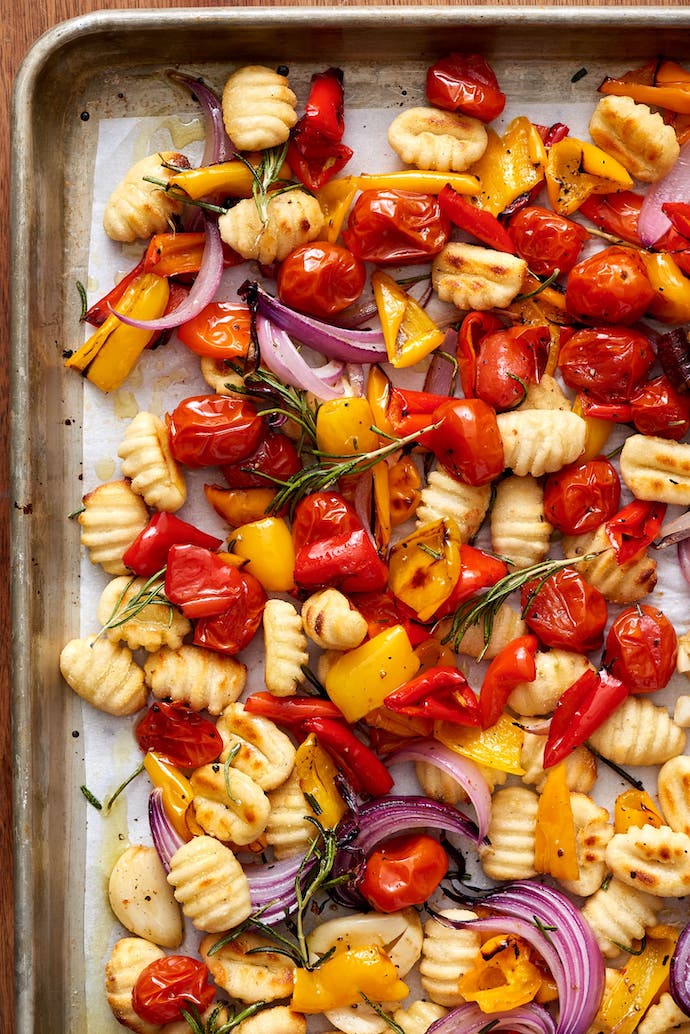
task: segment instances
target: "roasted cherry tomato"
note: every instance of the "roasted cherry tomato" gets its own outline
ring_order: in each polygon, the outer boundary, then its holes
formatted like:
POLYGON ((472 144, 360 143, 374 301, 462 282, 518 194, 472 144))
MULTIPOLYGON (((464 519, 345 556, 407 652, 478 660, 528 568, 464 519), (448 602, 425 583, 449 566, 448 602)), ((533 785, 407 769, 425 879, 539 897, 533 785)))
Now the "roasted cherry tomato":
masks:
POLYGON ((529 206, 520 210, 512 219, 507 229, 519 256, 527 261, 532 272, 539 277, 548 277, 557 272, 561 274, 568 273, 576 264, 585 241, 590 238, 584 227, 554 212, 539 206, 529 206))
POLYGON ((235 602, 226 610, 215 616, 199 619, 195 625, 193 643, 223 654, 231 656, 240 652, 251 642, 261 622, 266 599, 266 593, 258 580, 249 573, 239 569, 237 573, 241 576, 237 583, 237 592, 235 602))
POLYGON ((235 463, 252 454, 257 447, 264 430, 264 425, 252 403, 246 400, 222 395, 203 395, 188 398, 179 403, 169 418, 170 444, 174 458, 183 465, 194 468, 235 463))
POLYGON ((632 419, 635 427, 640 433, 678 441, 684 438, 690 428, 690 397, 678 393, 664 374, 647 382, 631 398, 632 419))
POLYGON ((507 96, 500 90, 494 71, 481 55, 452 53, 433 64, 427 71, 426 84, 427 98, 432 105, 449 111, 460 111, 486 122, 493 120, 504 110, 507 96))
POLYGON ((363 262, 341 245, 321 241, 299 246, 283 260, 278 271, 277 282, 278 295, 284 303, 301 312, 326 320, 344 310, 360 297, 366 281, 366 270, 363 262))
POLYGON ((170 955, 155 960, 143 969, 137 979, 132 992, 132 1007, 139 1017, 147 1023, 158 1026, 182 1019, 182 1010, 189 1011, 194 1006, 202 1013, 209 1008, 215 997, 215 988, 211 983, 207 966, 198 959, 181 955, 170 955))
POLYGON ((384 190, 364 190, 358 197, 349 215, 347 228, 342 234, 344 243, 358 259, 380 265, 402 265, 422 261, 439 253, 449 238, 450 222, 442 213, 435 196, 407 190, 388 189, 384 190))
POLYGON ((279 432, 267 431, 261 439, 255 451, 233 465, 223 465, 222 471, 229 488, 248 488, 253 487, 270 488, 272 483, 264 474, 274 478, 286 480, 301 469, 302 464, 294 443, 285 435, 279 432))
POLYGON ((608 615, 606 599, 600 591, 586 581, 574 567, 562 567, 542 582, 530 581, 522 588, 521 599, 526 624, 545 645, 583 653, 588 653, 600 648, 603 642, 603 634, 608 615))
POLYGON ((551 338, 548 326, 531 327, 517 326, 489 334, 481 339, 478 346, 476 361, 475 395, 498 411, 510 410, 524 400, 528 385, 538 381, 545 365, 551 338))
POLYGON ((215 761, 223 750, 223 741, 213 722, 207 719, 180 702, 157 701, 151 705, 146 713, 138 722, 135 728, 135 736, 142 751, 154 750, 173 765, 180 768, 195 768, 215 761))
POLYGON ((359 886, 359 890, 372 907, 382 913, 391 913, 425 902, 436 889, 448 871, 449 861, 446 852, 437 840, 427 834, 411 833, 391 838, 378 846, 367 859, 359 886))
POLYGON ((210 303, 192 319, 177 328, 177 335, 184 345, 197 355, 220 359, 232 359, 246 355, 250 339, 251 315, 247 305, 222 301, 210 303))
POLYGON ((655 354, 649 339, 639 331, 625 327, 593 327, 578 330, 562 345, 559 355, 559 368, 566 384, 596 402, 607 403, 625 402, 630 400, 644 382, 655 360, 655 354))
POLYGON ((439 463, 454 477, 470 485, 483 485, 493 480, 504 470, 504 456, 503 445, 494 409, 481 399, 450 399, 432 413, 432 423, 441 422, 439 427, 420 436, 420 441, 434 452, 439 463))
POLYGON ((588 323, 632 324, 642 316, 655 295, 643 261, 634 250, 615 245, 604 249, 573 267, 568 276, 566 291, 566 306, 569 313, 577 320, 588 323))
POLYGON ((297 552, 304 545, 342 534, 361 528, 361 522, 354 509, 339 493, 332 491, 313 492, 298 503, 293 515, 292 526, 293 543, 297 552))
POLYGON ((546 477, 544 488, 544 515, 549 523, 566 535, 577 535, 593 531, 602 523, 618 512, 620 500, 620 479, 615 467, 604 457, 598 457, 590 461, 573 463, 546 477))
POLYGON ((607 635, 603 660, 604 667, 624 683, 633 694, 654 692, 665 687, 675 671, 678 645, 676 632, 662 611, 655 607, 643 604, 628 607, 619 614, 612 624, 607 635))

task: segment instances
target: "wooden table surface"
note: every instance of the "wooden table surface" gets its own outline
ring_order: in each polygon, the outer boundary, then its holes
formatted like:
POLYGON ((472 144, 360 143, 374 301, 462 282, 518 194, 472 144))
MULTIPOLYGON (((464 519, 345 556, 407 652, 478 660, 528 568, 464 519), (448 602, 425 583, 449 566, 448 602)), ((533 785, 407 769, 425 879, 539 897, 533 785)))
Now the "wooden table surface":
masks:
MULTIPOLYGON (((9 149, 10 103, 12 82, 23 56, 42 33, 61 21, 96 10, 127 8, 168 8, 234 6, 269 6, 258 0, 241 0, 234 4, 216 4, 199 0, 196 4, 182 0, 99 0, 42 0, 38 2, 18 3, 14 0, 0 0, 1 25, 0 70, 0 117, 6 130, 5 145, 0 152, 0 178, 6 198, 12 189, 9 174, 9 149)), ((0 579, 0 758, 2 762, 0 769, 0 1033, 14 1031, 13 988, 14 954, 13 950, 12 813, 11 781, 12 761, 10 715, 11 674, 10 669, 11 634, 9 587, 6 579, 0 579)), ((7 571, 9 552, 9 518, 13 504, 9 489, 8 422, 9 262, 9 234, 6 230, 2 235, 0 255, 0 340, 5 351, 5 361, 0 363, 0 556, 4 558, 7 571)), ((613 0, 610 6, 653 6, 653 0, 613 0)), ((302 6, 332 6, 320 0, 313 0, 302 6)), ((545 6, 538 0, 522 0, 524 6, 545 6)), ((552 6, 570 6, 570 0, 554 0, 552 6)), ((446 0, 426 0, 430 5, 447 6, 446 0)), ((338 6, 358 6, 348 0, 338 0, 338 6)), ((402 5, 393 0, 378 0, 379 4, 402 5)), ((276 0, 273 6, 300 6, 276 0)), ((588 6, 604 6, 594 0, 588 6)), ((677 6, 684 6, 684 0, 677 0, 677 6)), ((471 6, 484 6, 481 1, 471 6)), ((675 6, 673 0, 665 6, 675 6)))

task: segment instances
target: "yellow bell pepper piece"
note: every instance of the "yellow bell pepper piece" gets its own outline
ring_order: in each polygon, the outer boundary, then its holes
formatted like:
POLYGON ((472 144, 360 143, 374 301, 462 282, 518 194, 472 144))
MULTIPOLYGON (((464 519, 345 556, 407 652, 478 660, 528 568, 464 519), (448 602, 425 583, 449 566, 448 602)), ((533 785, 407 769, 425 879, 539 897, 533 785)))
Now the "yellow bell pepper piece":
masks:
POLYGON ((251 171, 245 163, 239 160, 235 160, 181 171, 172 175, 169 179, 170 186, 183 190, 190 198, 197 200, 215 194, 221 193, 226 196, 245 198, 251 197, 255 179, 251 171))
POLYGON ((418 468, 414 460, 410 455, 404 454, 399 457, 388 469, 389 492, 390 502, 390 515, 392 526, 397 527, 413 517, 421 499, 422 482, 418 468))
POLYGON ((477 206, 497 216, 513 201, 542 182, 546 163, 546 150, 538 129, 524 116, 519 116, 510 123, 502 138, 491 128, 487 126, 488 144, 483 156, 469 171, 478 178, 480 190, 475 194, 477 206))
POLYGON ((382 553, 386 552, 390 542, 392 526, 391 513, 391 502, 388 465, 385 461, 381 461, 372 468, 371 473, 372 478, 375 518, 374 537, 378 548, 382 553))
MULTIPOLYGON (((158 332, 131 327, 121 321, 115 314, 111 314, 104 322, 75 353, 65 361, 65 366, 86 373, 87 378, 105 393, 119 388, 134 367, 142 351, 156 336, 158 332)), ((169 287, 167 280, 152 273, 144 273, 133 280, 118 303, 117 310, 124 315, 143 320, 158 319, 163 313, 168 303, 169 287)))
POLYGON ((330 667, 325 680, 325 687, 329 697, 341 710, 349 722, 356 722, 371 711, 381 706, 385 697, 414 676, 418 670, 419 664, 403 625, 394 625, 368 640, 355 649, 347 651, 330 667))
POLYGON ((669 253, 651 253, 640 249, 638 253, 644 262, 648 277, 656 295, 646 310, 648 315, 666 324, 682 324, 690 321, 690 279, 685 276, 675 262, 669 253))
POLYGON ((144 757, 143 764, 154 786, 161 789, 163 793, 162 800, 166 815, 177 834, 186 841, 191 840, 193 835, 200 835, 203 831, 197 822, 190 805, 194 797, 194 792, 188 779, 161 755, 154 751, 148 751, 144 757))
POLYGON ((646 943, 640 954, 631 956, 610 988, 606 991, 593 1025, 591 1029, 607 1034, 632 1034, 637 1028, 641 1017, 660 991, 668 976, 670 960, 675 948, 678 933, 668 928, 657 931, 663 935, 659 937, 651 936, 652 931, 648 931, 646 943))
POLYGON ((394 429, 388 417, 388 408, 390 401, 392 386, 390 379, 380 366, 372 365, 369 370, 366 395, 368 401, 371 408, 374 425, 387 434, 394 436, 394 429))
POLYGON ((583 452, 579 458, 580 463, 590 461, 603 453, 605 445, 616 426, 615 422, 597 417, 587 416, 579 398, 576 398, 571 409, 574 413, 584 418, 585 422, 585 446, 583 452))
POLYGON ((626 169, 615 159, 593 144, 569 136, 550 146, 546 167, 546 179, 548 196, 555 211, 564 216, 570 216, 592 194, 608 194, 631 188, 634 182, 626 169))
POLYGON ((312 1014, 363 1003, 362 994, 374 1002, 400 1002, 409 994, 409 988, 398 976, 395 966, 387 954, 379 946, 371 945, 338 952, 317 969, 311 971, 300 968, 295 971, 291 1008, 297 1013, 312 1014))
POLYGON ((523 775, 525 771, 521 763, 521 754, 524 737, 524 733, 507 714, 503 714, 495 724, 486 730, 461 726, 444 722, 437 722, 434 726, 434 737, 456 753, 470 758, 481 765, 511 774, 523 775))
POLYGON ((371 275, 371 281, 389 361, 396 368, 406 368, 414 365, 437 348, 444 340, 444 333, 427 314, 423 307, 392 278, 380 269, 371 275))
POLYGON ((363 174, 356 178, 358 189, 365 190, 369 189, 380 190, 403 189, 428 194, 437 195, 447 184, 462 195, 476 195, 479 185, 477 176, 467 173, 460 173, 407 169, 393 172, 377 174, 363 174))
POLYGON ((315 802, 318 819, 325 828, 332 829, 336 827, 347 811, 347 807, 337 788, 335 780, 338 770, 330 755, 318 743, 315 734, 309 734, 297 750, 295 758, 295 766, 301 790, 311 802, 315 802))
POLYGON ((230 541, 232 553, 246 561, 245 569, 256 578, 267 591, 288 592, 294 588, 294 572, 295 554, 292 536, 286 521, 280 517, 265 516, 261 519, 236 528, 230 541))
POLYGON ((316 195, 325 218, 325 224, 321 236, 332 244, 337 241, 349 209, 359 188, 356 177, 349 176, 331 180, 316 195))
POLYGON ((575 829, 570 794, 566 779, 566 766, 563 762, 550 769, 542 791, 539 797, 535 835, 535 858, 534 867, 537 872, 551 874, 555 879, 576 880, 579 876, 579 866, 577 857, 575 829))
POLYGON ((614 809, 614 828, 616 833, 624 833, 633 827, 641 827, 647 824, 659 829, 665 822, 647 791, 630 788, 617 796, 614 809))
POLYGON ((316 428, 317 449, 322 453, 331 456, 346 457, 372 451, 379 447, 379 438, 373 430, 374 420, 369 402, 364 397, 347 397, 330 400, 320 405, 317 413, 316 428))
POLYGON ((459 979, 458 990, 466 1000, 476 1002, 481 1011, 488 1013, 507 1011, 516 1008, 533 1000, 542 985, 542 974, 530 960, 529 946, 515 935, 507 934, 492 938, 481 946, 479 957, 472 968, 459 979))
POLYGON ((461 539, 457 526, 453 520, 448 518, 424 523, 407 537, 394 545, 389 554, 389 588, 395 596, 416 612, 420 621, 424 622, 430 619, 436 611, 450 596, 459 576, 461 567, 460 552, 461 539))

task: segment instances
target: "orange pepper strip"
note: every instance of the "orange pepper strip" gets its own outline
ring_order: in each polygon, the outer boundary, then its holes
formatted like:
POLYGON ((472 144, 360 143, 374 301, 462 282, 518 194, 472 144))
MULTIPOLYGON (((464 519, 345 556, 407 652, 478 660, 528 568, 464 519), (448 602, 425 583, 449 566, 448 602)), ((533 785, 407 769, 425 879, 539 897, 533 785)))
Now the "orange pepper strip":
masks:
POLYGON ((574 822, 569 790, 567 785, 565 763, 561 762, 550 770, 539 798, 535 836, 535 861, 534 866, 537 872, 547 873, 558 879, 576 880, 579 876, 574 822))
POLYGON ((663 820, 651 797, 646 791, 631 788, 618 795, 615 802, 614 825, 615 833, 624 833, 633 827, 641 827, 647 824, 659 828, 664 824, 663 820))

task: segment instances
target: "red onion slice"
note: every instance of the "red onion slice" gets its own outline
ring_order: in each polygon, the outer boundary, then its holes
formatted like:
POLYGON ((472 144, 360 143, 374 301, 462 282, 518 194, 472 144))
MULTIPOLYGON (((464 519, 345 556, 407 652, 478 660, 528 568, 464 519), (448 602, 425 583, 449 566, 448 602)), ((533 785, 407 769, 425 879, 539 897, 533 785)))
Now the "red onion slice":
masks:
POLYGON ((285 383, 313 393, 320 401, 327 401, 342 397, 343 393, 343 386, 332 385, 328 382, 333 371, 331 362, 324 369, 327 377, 323 380, 319 371, 309 366, 291 340, 287 332, 273 325, 270 320, 257 313, 256 320, 256 328, 261 360, 267 368, 285 383))
POLYGON ((662 549, 681 542, 685 539, 690 538, 690 509, 680 516, 663 524, 659 532, 659 535, 653 544, 655 548, 662 549))
MULTIPOLYGON (((282 921, 297 909, 296 881, 299 870, 304 861, 302 855, 269 865, 256 864, 243 866, 249 883, 250 900, 254 910, 262 909, 261 921, 271 926, 282 921)), ((307 879, 312 866, 306 865, 303 879, 307 879)))
POLYGON ((472 1002, 464 1004, 451 1010, 448 1014, 433 1023, 427 1030, 427 1034, 479 1034, 483 1031, 506 1030, 512 1031, 516 1034, 555 1034, 555 1024, 549 1013, 542 1007, 534 1003, 529 1003, 521 1007, 505 1012, 488 1013, 482 1012, 478 1005, 472 1002))
POLYGON ((477 765, 470 759, 457 754, 435 740, 424 740, 401 747, 390 755, 387 760, 389 765, 411 761, 422 761, 438 768, 452 777, 465 791, 476 812, 480 842, 487 835, 491 817, 491 796, 488 786, 477 765))
POLYGON ((157 786, 151 793, 149 797, 148 814, 153 844, 167 873, 170 872, 172 857, 184 842, 170 822, 163 807, 163 790, 157 786))
POLYGON ((219 231, 215 221, 206 217, 205 222, 206 241, 200 268, 187 298, 179 307, 166 315, 154 320, 138 320, 119 313, 111 308, 111 312, 127 325, 142 329, 156 331, 173 329, 192 319, 213 300, 219 287, 223 270, 223 250, 219 231))
POLYGON ((222 104, 215 92, 202 82, 185 73, 172 70, 168 72, 168 77, 184 86, 196 97, 203 111, 205 128, 205 148, 201 162, 201 166, 224 162, 230 160, 234 155, 236 150, 227 134, 224 123, 222 111, 222 104))
POLYGON ((674 1001, 681 1010, 690 1015, 690 922, 680 933, 670 964, 669 981, 669 990, 674 1001))
POLYGON ((680 570, 686 582, 690 585, 690 539, 686 538, 679 542, 677 548, 678 561, 680 570))
POLYGON ((637 226, 642 245, 651 247, 671 226, 671 222, 662 210, 662 205, 667 202, 684 201, 690 196, 690 141, 681 148, 678 159, 667 175, 652 185, 646 195, 640 210, 637 226))

